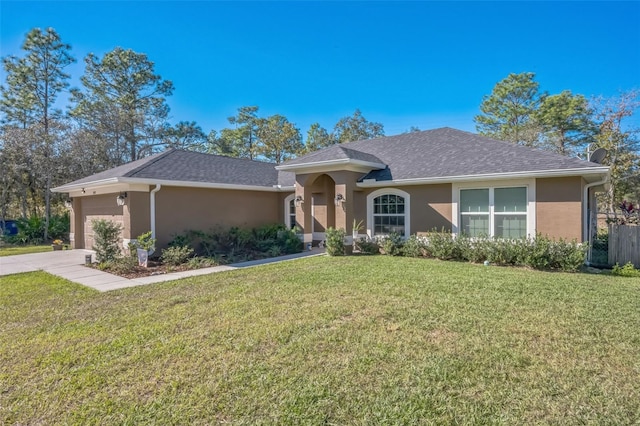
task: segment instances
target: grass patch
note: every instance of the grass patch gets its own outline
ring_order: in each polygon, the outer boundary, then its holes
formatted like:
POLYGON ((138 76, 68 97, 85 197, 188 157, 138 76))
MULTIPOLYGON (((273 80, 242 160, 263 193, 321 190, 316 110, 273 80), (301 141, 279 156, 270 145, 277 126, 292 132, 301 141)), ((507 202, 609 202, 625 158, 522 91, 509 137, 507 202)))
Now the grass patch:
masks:
POLYGON ((111 423, 188 424, 232 423, 237 424, 413 424, 523 424, 632 424, 640 419, 640 280, 608 276, 539 272, 431 260, 379 257, 318 257, 100 294, 41 272, 3 276, 0 291, 0 424, 107 424, 111 423))
POLYGON ((52 251, 52 247, 49 243, 49 245, 35 245, 13 246, 6 246, 0 247, 0 257, 7 256, 36 253, 52 251))

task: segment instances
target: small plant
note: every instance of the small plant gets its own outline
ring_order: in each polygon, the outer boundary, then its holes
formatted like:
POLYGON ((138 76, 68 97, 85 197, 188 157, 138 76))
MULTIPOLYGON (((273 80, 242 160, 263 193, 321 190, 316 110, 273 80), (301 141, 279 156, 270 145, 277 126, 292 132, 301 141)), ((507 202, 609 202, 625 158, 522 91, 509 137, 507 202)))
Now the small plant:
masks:
POLYGON ((380 247, 375 241, 369 240, 365 237, 362 237, 354 242, 354 248, 361 253, 370 255, 375 254, 379 254, 380 250, 380 247))
POLYGON ((387 255, 397 256, 402 254, 403 240, 401 235, 395 232, 392 232, 388 235, 380 238, 379 243, 383 253, 387 255))
POLYGON ((136 239, 136 244, 137 248, 140 248, 148 252, 152 253, 155 249, 156 238, 152 238, 152 232, 150 231, 139 235, 136 239))
POLYGON ((627 262, 624 266, 620 267, 620 266, 617 262, 614 266, 611 273, 616 276, 631 277, 640 277, 640 270, 636 269, 631 262, 627 262))
POLYGON ((137 264, 136 260, 128 256, 119 257, 106 262, 102 262, 98 265, 98 269, 107 271, 114 274, 118 275, 122 275, 130 273, 135 271, 137 264))
POLYGON ((407 257, 425 257, 429 254, 426 249, 426 244, 425 239, 416 235, 411 235, 404 243, 402 250, 402 254, 407 257))
POLYGON ((96 258, 99 263, 113 261, 120 255, 120 250, 118 243, 120 236, 121 226, 111 221, 100 219, 102 220, 93 220, 92 225, 94 233, 94 244, 92 249, 96 251, 96 258))
POLYGON ((52 241, 52 244, 55 245, 62 245, 63 243, 63 241, 59 239, 56 239, 52 241))
POLYGON ((195 250, 187 246, 174 246, 163 250, 161 257, 161 261, 165 264, 171 266, 178 266, 185 263, 191 257, 195 250))
POLYGON ((344 229, 336 229, 332 227, 326 228, 326 253, 331 256, 342 256, 345 254, 345 250, 344 241, 346 234, 344 229))

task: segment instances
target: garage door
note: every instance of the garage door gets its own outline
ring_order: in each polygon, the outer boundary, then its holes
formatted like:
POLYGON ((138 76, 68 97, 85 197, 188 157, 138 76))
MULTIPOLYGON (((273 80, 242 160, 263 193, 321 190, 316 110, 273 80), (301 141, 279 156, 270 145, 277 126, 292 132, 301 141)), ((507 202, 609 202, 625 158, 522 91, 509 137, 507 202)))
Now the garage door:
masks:
POLYGON ((101 219, 111 221, 123 227, 123 207, 116 204, 116 195, 112 194, 105 195, 101 195, 82 197, 81 212, 82 210, 84 238, 83 237, 84 248, 91 249, 94 244, 94 233, 92 225, 92 221, 101 219))
POLYGON ((119 225, 123 229, 123 215, 94 215, 86 214, 84 217, 84 247, 87 249, 92 249, 94 242, 94 233, 93 229, 92 224, 94 220, 106 220, 111 221, 119 225))

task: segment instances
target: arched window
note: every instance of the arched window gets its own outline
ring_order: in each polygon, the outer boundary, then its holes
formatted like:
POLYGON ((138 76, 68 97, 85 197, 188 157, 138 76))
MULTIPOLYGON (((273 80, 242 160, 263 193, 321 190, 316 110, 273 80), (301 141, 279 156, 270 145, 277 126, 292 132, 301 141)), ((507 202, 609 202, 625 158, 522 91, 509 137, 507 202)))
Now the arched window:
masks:
POLYGON ((371 236, 377 236, 388 235, 391 233, 397 233, 404 237, 408 237, 410 232, 409 213, 409 194, 403 191, 394 189, 382 189, 369 194, 367 198, 368 220, 368 230, 371 236))
POLYGON ((295 198, 295 194, 291 194, 285 198, 284 205, 284 222, 287 228, 291 229, 295 228, 296 224, 296 213, 295 198))

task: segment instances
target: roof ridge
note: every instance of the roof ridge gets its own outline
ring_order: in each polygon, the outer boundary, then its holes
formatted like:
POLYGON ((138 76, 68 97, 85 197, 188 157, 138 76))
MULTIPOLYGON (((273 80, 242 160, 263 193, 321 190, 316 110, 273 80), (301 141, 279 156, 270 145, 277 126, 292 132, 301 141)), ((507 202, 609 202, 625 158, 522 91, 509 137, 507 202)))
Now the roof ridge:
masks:
POLYGON ((148 161, 145 162, 139 166, 125 173, 123 177, 131 177, 137 173, 143 170, 153 164, 159 160, 176 151, 176 148, 171 148, 153 157, 147 157, 148 161))

